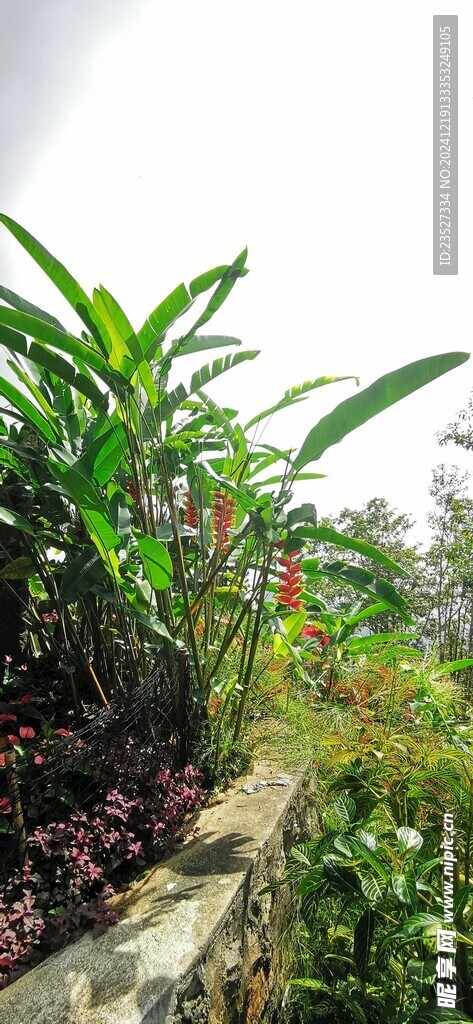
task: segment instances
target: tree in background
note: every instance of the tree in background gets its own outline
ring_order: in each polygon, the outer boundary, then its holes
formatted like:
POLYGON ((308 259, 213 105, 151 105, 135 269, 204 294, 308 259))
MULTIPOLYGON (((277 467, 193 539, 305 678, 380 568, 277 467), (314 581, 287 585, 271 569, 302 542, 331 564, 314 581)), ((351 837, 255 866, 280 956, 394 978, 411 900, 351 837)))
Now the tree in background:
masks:
MULTIPOLYGON (((345 508, 330 522, 333 528, 348 536, 373 543, 386 555, 405 569, 410 575, 402 577, 389 569, 383 570, 383 575, 410 602, 420 635, 419 645, 428 650, 433 650, 440 663, 460 660, 471 656, 473 649, 473 501, 466 496, 467 475, 462 475, 456 467, 450 469, 441 465, 434 469, 430 494, 435 505, 427 519, 433 535, 431 542, 425 553, 417 545, 408 545, 408 535, 413 525, 412 519, 391 506, 385 498, 373 498, 358 510, 345 508)), ((343 610, 352 602, 352 591, 326 581, 320 581, 320 594, 334 609, 343 610)), ((367 623, 372 633, 396 632, 402 625, 393 610, 385 609, 367 623)), ((363 568, 370 568, 370 562, 364 555, 352 553, 351 562, 363 568)), ((334 556, 328 545, 318 544, 316 553, 323 561, 334 556)), ((464 670, 463 681, 468 688, 473 682, 472 670, 464 670)), ((323 519, 321 525, 327 526, 329 522, 323 519)), ((344 552, 340 548, 338 554, 343 558, 344 552)))
MULTIPOLYGON (((434 507, 428 518, 433 537, 432 542, 424 557, 423 595, 426 611, 423 626, 424 634, 431 637, 437 649, 440 662, 453 661, 470 656, 473 648, 473 500, 466 496, 467 474, 461 474, 457 467, 450 468, 441 465, 434 469, 430 494, 434 502, 434 507)), ((470 684, 472 680, 471 670, 467 678, 470 684)))
POLYGON ((458 413, 456 419, 438 434, 439 445, 443 445, 451 443, 468 451, 473 451, 473 391, 470 395, 467 407, 458 413))
MULTIPOLYGON (((438 471, 434 471, 434 479, 431 491, 435 504, 431 525, 437 536, 437 542, 429 553, 432 569, 436 559, 441 576, 436 584, 438 592, 443 588, 441 609, 437 609, 438 636, 439 650, 454 650, 459 652, 455 657, 471 656, 473 649, 473 634, 472 581, 473 573, 470 568, 473 539, 472 534, 472 501, 466 497, 467 475, 462 477, 457 468, 451 472, 445 495, 440 493, 441 481, 438 475, 445 468, 440 466, 438 471), (440 556, 443 544, 443 561, 440 556), (452 489, 458 492, 456 496, 452 493, 452 489)), ((469 452, 473 452, 473 390, 469 396, 467 406, 458 413, 454 421, 438 434, 439 445, 452 444, 469 452)), ((471 688, 473 681, 473 673, 467 669, 463 674, 466 685, 471 688)))
MULTIPOLYGON (((395 562, 400 564, 410 575, 406 576, 397 575, 390 569, 383 569, 383 577, 395 586, 404 597, 414 599, 417 579, 421 572, 422 557, 419 548, 408 544, 407 535, 414 524, 409 515, 401 513, 384 498, 372 498, 360 509, 354 510, 347 507, 343 508, 338 517, 321 520, 321 526, 330 526, 339 532, 374 545, 395 562)), ((332 605, 339 609, 352 603, 353 594, 350 588, 341 588, 327 581, 320 588, 321 595, 332 605)), ((387 632, 399 630, 401 623, 395 612, 386 609, 369 621, 370 629, 374 632, 387 632)), ((333 559, 334 545, 318 544, 316 554, 321 557, 321 561, 333 559)), ((366 569, 372 569, 372 563, 366 556, 352 552, 349 561, 366 569)), ((342 548, 334 550, 342 559, 347 553, 342 548)))

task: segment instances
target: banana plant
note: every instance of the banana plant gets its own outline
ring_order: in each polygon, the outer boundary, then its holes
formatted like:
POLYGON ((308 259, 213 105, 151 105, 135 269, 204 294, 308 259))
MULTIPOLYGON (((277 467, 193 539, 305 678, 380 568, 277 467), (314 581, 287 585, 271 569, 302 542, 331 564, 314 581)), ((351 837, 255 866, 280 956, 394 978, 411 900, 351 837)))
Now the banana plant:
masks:
MULTIPOLYGON (((102 284, 89 297, 67 269, 26 230, 4 214, 0 220, 72 306, 77 326, 71 331, 56 318, 5 287, 0 288, 0 343, 7 353, 11 377, 0 380, 1 456, 4 484, 0 519, 22 538, 21 564, 4 550, 3 580, 10 587, 16 570, 29 580, 31 629, 40 648, 52 647, 74 688, 79 678, 86 677, 103 702, 140 680, 158 656, 173 679, 181 644, 189 650, 199 700, 206 704, 236 636, 243 636, 237 692, 241 694, 235 724, 235 739, 239 736, 261 630, 272 618, 282 622, 307 598, 294 579, 295 555, 318 528, 314 505, 291 507, 294 484, 324 475, 309 469, 334 444, 375 415, 466 360, 466 353, 453 353, 427 358, 396 370, 341 403, 310 430, 299 451, 278 449, 262 438, 272 416, 307 399, 316 389, 349 380, 345 377, 318 377, 288 389, 279 400, 241 425, 234 410, 219 407, 206 390, 213 380, 259 354, 254 350, 242 350, 239 338, 201 333, 246 271, 246 249, 230 264, 218 266, 175 288, 135 330, 120 304, 102 284), (224 348, 233 350, 179 380, 184 356, 224 348), (22 481, 26 498, 20 509, 13 499, 12 482, 22 481), (43 614, 59 616, 55 630, 44 629, 43 614), (183 317, 181 335, 167 337, 183 317)), ((321 566, 308 559, 301 562, 308 584, 323 574, 395 609, 410 622, 406 604, 388 583, 343 561, 321 566)), ((386 558, 372 547, 371 556, 377 565, 386 565, 386 558)), ((360 541, 346 537, 345 548, 360 551, 360 541)))

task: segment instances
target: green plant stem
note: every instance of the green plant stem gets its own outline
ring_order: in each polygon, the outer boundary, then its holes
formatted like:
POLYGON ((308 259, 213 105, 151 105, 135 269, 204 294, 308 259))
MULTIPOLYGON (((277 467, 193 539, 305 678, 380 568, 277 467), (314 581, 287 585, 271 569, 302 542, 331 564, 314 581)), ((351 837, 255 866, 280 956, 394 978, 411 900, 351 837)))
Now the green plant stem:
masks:
MULTIPOLYGON (((229 548, 219 563, 207 577, 198 593, 193 599, 190 607, 193 617, 197 613, 204 597, 213 581, 219 572, 221 572, 228 559, 233 552, 249 531, 249 526, 246 531, 242 531, 238 538, 238 542, 229 548)), ((185 614, 176 625, 173 631, 173 636, 178 636, 180 632, 187 622, 187 617, 185 614)))
POLYGON ((243 715, 250 686, 253 667, 259 638, 261 621, 266 593, 266 589, 274 546, 273 544, 269 544, 266 560, 263 565, 263 569, 260 584, 260 590, 257 608, 255 616, 252 635, 244 679, 242 685, 242 692, 239 701, 237 716, 235 724, 233 739, 235 743, 239 740, 243 719, 243 715))
MULTIPOLYGON (((246 616, 250 611, 257 591, 253 590, 251 596, 245 601, 235 622, 229 631, 227 630, 221 643, 219 653, 208 677, 209 681, 216 676, 231 645, 242 625, 246 616)), ((250 615, 247 620, 250 621, 250 615)))
POLYGON ((194 623, 187 584, 186 570, 183 553, 179 528, 179 520, 172 487, 172 483, 167 474, 165 466, 163 464, 163 472, 166 481, 168 505, 170 510, 171 522, 176 550, 177 565, 185 611, 185 616, 190 644, 193 656, 194 667, 201 695, 206 696, 205 685, 197 642, 194 623))

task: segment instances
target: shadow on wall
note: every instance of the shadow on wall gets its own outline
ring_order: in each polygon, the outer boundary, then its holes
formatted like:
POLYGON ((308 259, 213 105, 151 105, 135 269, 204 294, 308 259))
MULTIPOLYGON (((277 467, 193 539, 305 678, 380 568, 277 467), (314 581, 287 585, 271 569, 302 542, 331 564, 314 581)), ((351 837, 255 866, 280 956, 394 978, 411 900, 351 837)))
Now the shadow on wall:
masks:
MULTIPOLYGON (((178 879, 174 889, 154 893, 149 881, 164 865, 158 865, 142 884, 114 902, 131 916, 110 927, 105 934, 94 940, 90 934, 35 969, 34 980, 27 975, 0 994, 0 1015, 6 1011, 5 1024, 16 1024, 28 1003, 28 1015, 36 1022, 44 1021, 45 1007, 57 1015, 57 1024, 63 1024, 61 1011, 67 999, 69 1005, 67 1021, 91 1024, 104 1008, 112 1020, 118 1004, 122 1002, 116 1021, 139 1021, 143 1024, 161 1024, 169 1011, 176 989, 185 976, 197 952, 193 936, 193 923, 199 906, 209 901, 214 884, 211 880, 214 875, 247 875, 257 844, 253 836, 233 832, 213 840, 210 830, 194 841, 173 859, 172 878, 178 879), (162 925, 163 956, 157 946, 161 941, 159 932, 148 933, 162 925), (172 930, 164 924, 172 914, 172 930), (153 974, 154 960, 162 973, 153 974)), ((191 998, 199 1000, 200 995, 197 991, 191 998)))
POLYGON ((254 837, 235 832, 230 833, 210 843, 212 832, 202 834, 189 850, 187 856, 173 866, 176 873, 189 876, 214 875, 220 874, 224 875, 238 873, 245 874, 253 860, 253 854, 258 845, 254 837), (203 872, 202 855, 202 844, 205 844, 206 855, 205 866, 205 872, 203 872))
MULTIPOLYGON (((155 927, 169 914, 178 917, 176 913, 179 904, 192 902, 200 893, 205 900, 206 881, 198 881, 166 893, 146 893, 146 881, 136 894, 127 894, 126 905, 130 913, 144 902, 147 909, 140 911, 140 916, 111 927, 105 935, 96 941, 101 955, 94 957, 94 945, 92 941, 88 945, 87 963, 82 964, 77 980, 72 983, 69 994, 71 1018, 79 1003, 83 1013, 89 1013, 92 1022, 92 1012, 125 999, 123 1014, 139 1010, 141 1024, 164 1024, 174 996, 178 979, 179 958, 176 952, 176 975, 158 974, 143 980, 143 965, 140 957, 130 952, 137 941, 143 949, 144 932, 155 927), (132 1002, 126 1000, 134 992, 132 1002)), ((213 832, 206 832, 191 844, 173 864, 173 874, 200 879, 216 875, 239 874, 245 876, 252 861, 256 843, 252 836, 232 833, 212 841, 213 832)), ((191 916, 183 919, 187 930, 182 936, 185 959, 192 960, 191 916)), ((199 1000, 199 991, 185 992, 189 998, 199 1000)), ((179 948, 179 919, 176 923, 177 951, 179 948)), ((73 976, 73 964, 72 970, 67 972, 68 980, 73 976)), ((127 1019, 124 1015, 119 1017, 120 1021, 127 1019)), ((155 935, 150 941, 157 942, 155 935)))
POLYGON ((178 900, 189 900, 199 887, 193 886, 174 897, 164 898, 159 904, 139 916, 110 927, 104 935, 95 940, 89 934, 65 951, 58 953, 44 964, 36 968, 32 975, 26 975, 0 994, 0 1016, 4 1024, 16 1024, 26 1009, 28 1018, 38 1023, 55 1018, 56 1023, 77 1022, 91 1024, 102 1017, 103 1010, 119 1022, 149 1019, 158 1024, 165 1019, 171 1003, 175 986, 175 977, 163 972, 150 976, 149 968, 150 956, 146 957, 146 948, 152 952, 156 944, 156 935, 146 935, 166 913, 175 912, 178 900), (147 976, 143 978, 146 959, 148 968, 147 976), (121 1001, 123 1006, 116 1012, 121 1001))

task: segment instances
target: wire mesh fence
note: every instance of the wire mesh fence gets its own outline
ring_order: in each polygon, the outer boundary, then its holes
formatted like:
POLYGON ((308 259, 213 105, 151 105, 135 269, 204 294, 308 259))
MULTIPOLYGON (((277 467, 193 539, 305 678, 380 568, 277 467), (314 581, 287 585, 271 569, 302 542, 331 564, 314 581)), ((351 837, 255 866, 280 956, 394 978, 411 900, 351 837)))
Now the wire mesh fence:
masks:
POLYGON ((185 767, 189 758, 193 701, 191 673, 187 653, 180 652, 173 679, 160 664, 136 690, 95 714, 71 735, 68 730, 58 730, 40 740, 22 742, 20 751, 7 735, 0 739, 0 884, 4 884, 13 873, 28 864, 28 837, 40 826, 46 826, 51 822, 65 822, 71 814, 99 814, 111 792, 118 792, 125 798, 135 796, 141 785, 164 769, 174 772, 185 767))

